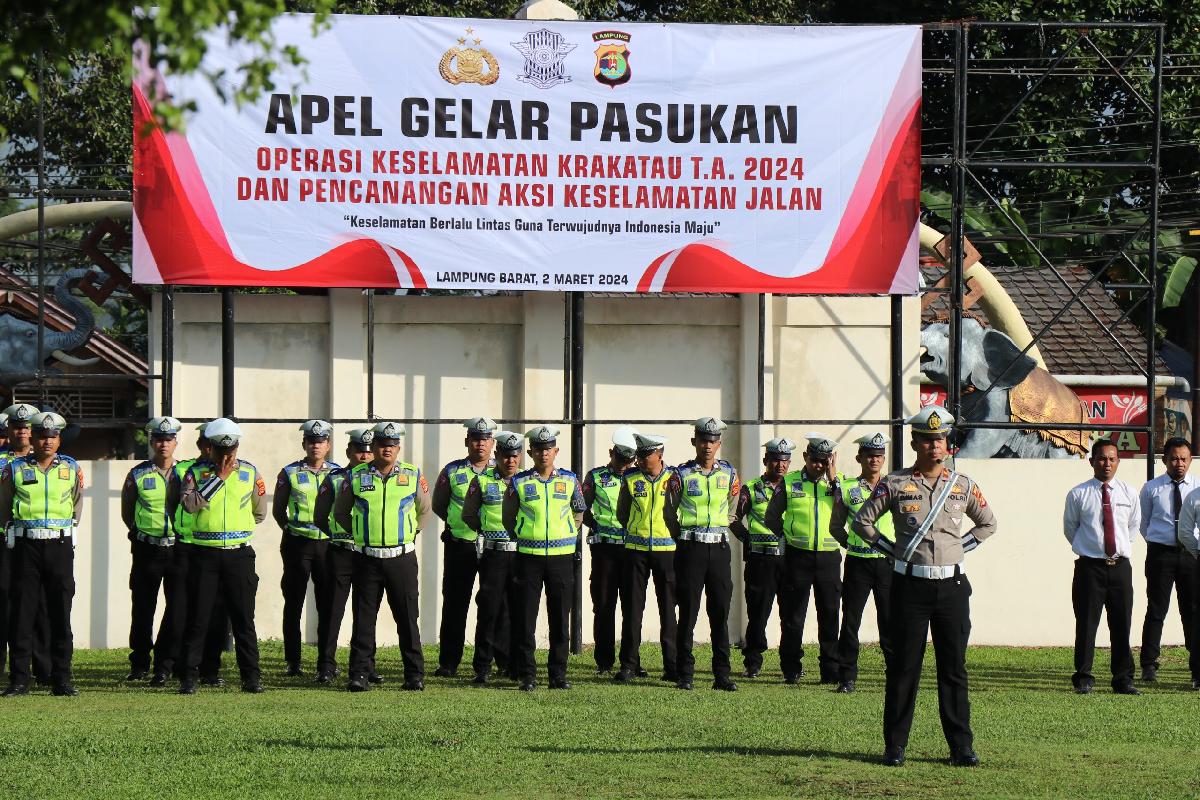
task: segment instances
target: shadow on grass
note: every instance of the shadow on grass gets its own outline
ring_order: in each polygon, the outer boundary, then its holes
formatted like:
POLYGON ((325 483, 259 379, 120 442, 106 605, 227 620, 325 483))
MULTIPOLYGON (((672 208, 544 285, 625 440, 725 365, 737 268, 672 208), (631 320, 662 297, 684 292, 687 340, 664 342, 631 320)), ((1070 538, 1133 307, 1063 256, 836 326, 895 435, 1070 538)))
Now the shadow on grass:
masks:
POLYGON ((289 739, 266 739, 261 741, 262 745, 270 747, 284 747, 300 749, 318 752, 323 751, 376 751, 388 749, 393 745, 364 743, 324 743, 297 738, 289 739))
MULTIPOLYGON (((705 754, 772 757, 816 758, 833 759, 871 764, 879 764, 880 754, 873 753, 796 748, 754 747, 727 745, 688 745, 684 746, 672 746, 621 748, 593 746, 560 747, 548 746, 532 746, 523 749, 533 753, 567 755, 607 755, 616 756, 678 754, 705 754)), ((944 763, 945 759, 929 757, 910 757, 908 761, 915 762, 944 763)))

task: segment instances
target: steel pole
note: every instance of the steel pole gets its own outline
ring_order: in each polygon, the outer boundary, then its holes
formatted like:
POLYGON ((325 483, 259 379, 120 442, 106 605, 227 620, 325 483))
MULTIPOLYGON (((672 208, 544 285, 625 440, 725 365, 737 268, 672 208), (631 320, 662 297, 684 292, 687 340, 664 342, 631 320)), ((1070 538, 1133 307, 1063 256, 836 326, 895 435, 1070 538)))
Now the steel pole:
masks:
MULTIPOLYGON (((584 473, 584 399, 583 395, 584 345, 584 294, 580 292, 570 293, 570 387, 571 457, 572 471, 579 477, 584 473)), ((582 651, 583 637, 583 578, 582 555, 584 541, 581 529, 578 533, 573 564, 574 578, 570 634, 570 646, 572 654, 578 654, 582 651)))
POLYGON ((233 418, 235 411, 235 396, 234 387, 235 359, 234 294, 232 287, 224 287, 221 291, 221 305, 222 327, 221 332, 222 354, 221 362, 222 416, 233 418))

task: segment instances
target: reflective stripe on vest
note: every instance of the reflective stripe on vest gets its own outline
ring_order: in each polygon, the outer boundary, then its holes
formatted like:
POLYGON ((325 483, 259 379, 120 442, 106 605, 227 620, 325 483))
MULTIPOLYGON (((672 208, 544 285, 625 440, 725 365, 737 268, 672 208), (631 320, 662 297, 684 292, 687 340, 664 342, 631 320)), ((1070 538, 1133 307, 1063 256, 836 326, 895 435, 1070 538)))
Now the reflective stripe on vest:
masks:
POLYGON ((519 553, 546 556, 570 554, 575 552, 577 532, 571 502, 577 486, 577 480, 574 474, 566 470, 559 469, 545 482, 532 469, 514 476, 511 486, 517 497, 519 505, 515 530, 519 553))
MULTIPOLYGON (((466 493, 472 480, 482 473, 475 471, 468 460, 462 459, 447 464, 444 470, 448 480, 450 500, 447 512, 446 525, 454 538, 473 542, 477 534, 462 521, 462 511, 466 493)), ((493 467, 490 461, 484 472, 493 467)))
POLYGON ((745 526, 749 533, 750 544, 771 547, 779 546, 779 538, 765 525, 765 512, 771 498, 776 490, 765 482, 763 478, 759 476, 747 482, 746 486, 749 492, 750 502, 750 507, 744 522, 745 526))
POLYGON ((503 502, 503 497, 508 485, 508 481, 497 476, 494 468, 490 468, 477 477, 481 494, 481 503, 479 513, 481 524, 481 532, 487 541, 508 541, 510 537, 504 527, 502 510, 503 502))
POLYGON ((617 504, 619 499, 622 477, 614 474, 608 465, 593 468, 591 474, 594 494, 590 511, 597 524, 594 533, 602 539, 620 542, 624 536, 616 512, 617 504))
POLYGON ((154 466, 151 461, 133 469, 130 476, 134 483, 137 497, 134 514, 135 530, 147 536, 157 538, 170 537, 173 533, 172 525, 166 513, 167 480, 154 466))
POLYGON ((420 470, 412 464, 397 462, 389 475, 385 477, 369 463, 356 465, 351 472, 349 482, 354 501, 351 513, 354 543, 361 547, 387 548, 414 543, 419 521, 417 516, 416 497, 420 480, 420 470))
POLYGON ((57 530, 65 530, 74 526, 74 492, 79 476, 78 466, 74 460, 65 456, 57 456, 45 473, 39 467, 31 454, 10 461, 11 477, 14 483, 13 525, 18 528, 43 528, 57 530))
POLYGON ((635 469, 625 474, 623 478, 631 498, 628 526, 625 533, 624 545, 628 550, 643 551, 672 551, 676 549, 676 544, 666 525, 664 514, 667 490, 673 470, 665 466, 657 479, 652 479, 641 470, 635 469))
POLYGON ((676 469, 681 485, 678 513, 679 524, 682 529, 699 528, 714 530, 727 529, 729 522, 730 491, 734 475, 733 467, 728 462, 718 460, 709 474, 705 475, 693 461, 676 469))
MULTIPOLYGON (((331 535, 329 540, 340 543, 353 543, 354 538, 351 532, 341 527, 337 522, 331 507, 331 512, 328 518, 328 523, 331 535)), ((346 481, 349 471, 348 469, 338 469, 329 473, 325 480, 329 482, 334 498, 337 497, 346 481)))
MULTIPOLYGON (((186 511, 181 501, 177 506, 173 521, 177 541, 185 543, 192 543, 191 533, 194 522, 194 516, 186 511)), ((177 477, 181 484, 187 472, 198 459, 189 459, 175 463, 175 470, 177 477)))
MULTIPOLYGON (((205 546, 230 546, 247 543, 252 537, 256 523, 253 513, 253 503, 257 490, 257 469, 249 462, 239 461, 237 467, 209 499, 207 507, 199 510, 193 515, 192 538, 194 544, 205 546)), ((197 487, 202 486, 215 472, 213 465, 207 462, 198 462, 188 470, 197 487)))
POLYGON ((290 491, 288 501, 288 531, 293 534, 312 539, 325 539, 329 538, 313 523, 313 512, 318 491, 323 480, 330 472, 340 468, 336 463, 325 462, 319 471, 314 472, 301 460, 285 466, 284 471, 288 480, 290 491))
POLYGON ((787 503, 783 518, 783 528, 787 543, 793 547, 806 550, 835 551, 839 549, 838 543, 828 532, 834 501, 829 483, 823 478, 815 483, 807 478, 805 471, 801 469, 787 474, 784 479, 784 489, 787 493, 787 503))
MULTIPOLYGON (((885 558, 883 553, 870 546, 853 531, 850 524, 861 507, 872 494, 874 488, 860 479, 842 480, 843 500, 849 510, 846 525, 848 536, 847 550, 849 555, 866 558, 885 558)), ((882 537, 890 541, 895 542, 893 520, 889 510, 885 509, 874 525, 882 537)))

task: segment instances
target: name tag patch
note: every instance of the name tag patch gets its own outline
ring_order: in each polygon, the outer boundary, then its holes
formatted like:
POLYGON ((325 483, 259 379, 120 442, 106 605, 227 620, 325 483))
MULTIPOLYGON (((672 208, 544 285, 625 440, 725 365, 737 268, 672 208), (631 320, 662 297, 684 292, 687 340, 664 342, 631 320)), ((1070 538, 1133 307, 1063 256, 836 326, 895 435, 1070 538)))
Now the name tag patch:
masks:
POLYGON ((297 483, 301 484, 305 484, 309 483, 309 477, 308 473, 300 472, 297 476, 297 483))
POLYGON ((156 488, 156 480, 154 476, 144 477, 142 483, 142 488, 146 490, 152 490, 156 488))
POLYGON ((526 500, 532 500, 538 497, 537 487, 532 484, 526 484, 524 487, 524 496, 526 500))
POLYGON ((460 485, 468 482, 468 476, 464 473, 459 472, 455 476, 455 483, 460 485))
POLYGON ((700 480, 693 478, 687 480, 686 491, 687 495, 692 496, 700 496, 704 494, 700 486, 700 480))

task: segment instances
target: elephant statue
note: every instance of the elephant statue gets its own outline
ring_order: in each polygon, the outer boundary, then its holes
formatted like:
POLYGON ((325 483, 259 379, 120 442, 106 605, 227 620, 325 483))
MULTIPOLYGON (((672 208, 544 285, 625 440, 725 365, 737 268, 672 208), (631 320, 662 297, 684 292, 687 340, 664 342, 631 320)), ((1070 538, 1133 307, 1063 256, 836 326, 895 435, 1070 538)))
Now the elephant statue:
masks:
POLYGON ((97 358, 83 359, 72 356, 67 352, 81 346, 89 339, 95 327, 94 317, 89 307, 71 294, 71 286, 88 275, 91 270, 78 268, 63 275, 55 285, 54 294, 57 301, 75 316, 75 326, 67 332, 44 329, 41 353, 37 353, 37 324, 9 314, 0 314, 0 380, 9 385, 30 379, 50 359, 73 366, 85 366, 97 363, 97 358))
MULTIPOLYGON (((962 349, 960 371, 963 380, 961 417, 969 422, 1084 423, 1083 409, 1076 395, 1020 350, 1009 336, 997 330, 984 328, 977 320, 968 317, 962 320, 962 349)), ((1059 458, 1085 455, 1088 447, 1088 432, 1069 430, 1027 430, 972 428, 955 433, 959 456, 965 458, 1014 457, 1029 458, 1059 458)), ((927 325, 922 332, 921 369, 930 380, 944 387, 949 386, 949 327, 946 322, 927 325)))

